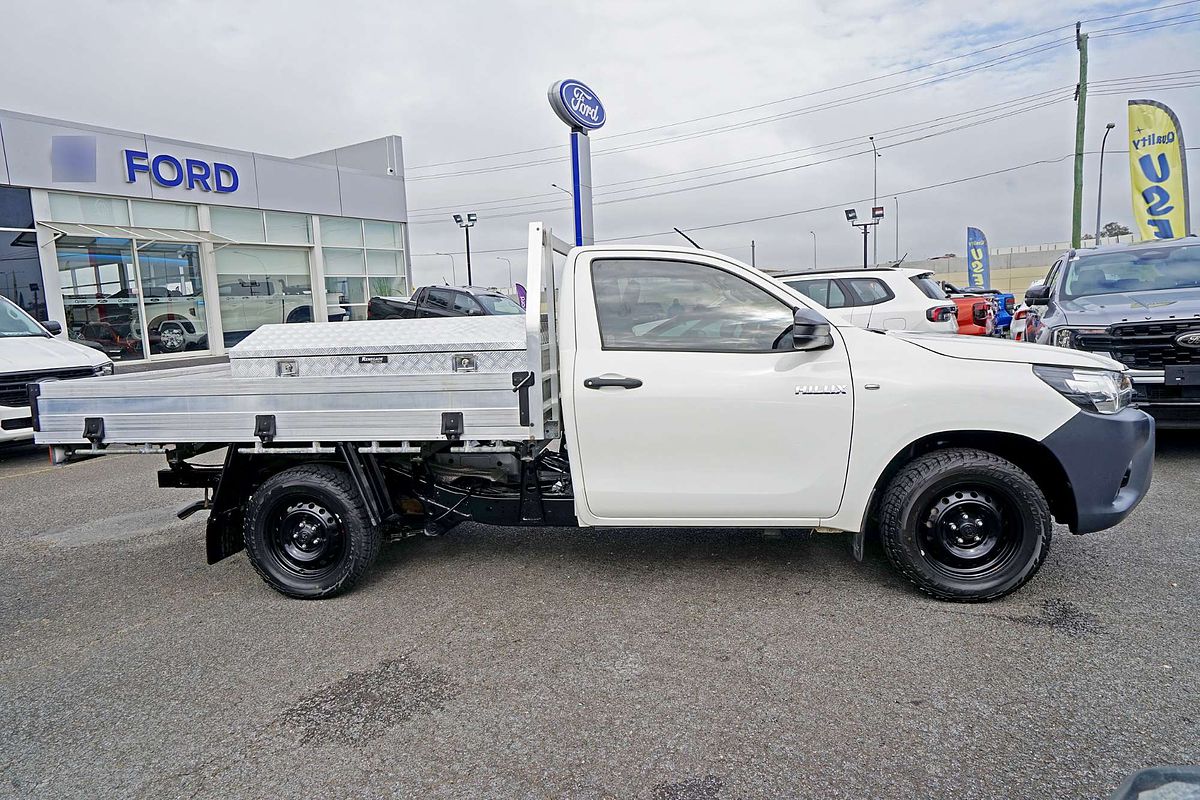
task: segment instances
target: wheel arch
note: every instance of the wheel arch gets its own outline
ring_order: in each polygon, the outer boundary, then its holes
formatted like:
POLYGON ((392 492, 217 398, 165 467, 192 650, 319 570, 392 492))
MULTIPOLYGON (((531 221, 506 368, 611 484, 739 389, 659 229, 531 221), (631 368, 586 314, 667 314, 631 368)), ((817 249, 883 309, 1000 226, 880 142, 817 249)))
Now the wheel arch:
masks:
POLYGON ((907 463, 924 454, 946 448, 968 448, 991 453, 1011 462, 1030 476, 1045 496, 1053 516, 1058 522, 1075 528, 1077 508, 1074 493, 1064 468, 1051 450, 1039 441, 1019 434, 985 430, 955 430, 929 434, 911 442, 894 455, 878 478, 872 490, 864 517, 862 531, 875 522, 883 493, 891 480, 907 463))

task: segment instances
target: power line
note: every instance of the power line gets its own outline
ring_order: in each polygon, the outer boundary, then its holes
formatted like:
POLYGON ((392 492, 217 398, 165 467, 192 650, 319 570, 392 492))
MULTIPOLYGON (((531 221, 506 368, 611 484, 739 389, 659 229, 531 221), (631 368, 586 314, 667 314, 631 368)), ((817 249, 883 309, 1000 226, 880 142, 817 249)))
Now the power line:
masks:
MULTIPOLYGON (((706 188, 721 186, 821 165, 869 153, 871 149, 862 149, 825 159, 729 179, 645 194, 600 201, 593 204, 597 206, 658 197, 706 188)), ((911 138, 890 144, 892 148, 924 140, 984 124, 1005 120, 1019 114, 1053 105, 1069 99, 1069 95, 1064 93, 1061 97, 1048 99, 1021 109, 1009 110, 995 116, 980 118, 964 125, 911 138)), ((499 219, 557 210, 561 205, 556 203, 555 207, 529 207, 500 214, 489 214, 488 219, 499 219)), ((630 189, 611 192, 636 191, 654 188, 683 180, 699 180, 740 171, 747 168, 740 168, 722 173, 683 179, 630 189)), ((428 224, 437 220, 412 220, 410 224, 428 224)))
MULTIPOLYGON (((801 154, 812 153, 848 143, 861 144, 868 135, 864 133, 832 141, 749 158, 707 165, 706 166, 613 182, 596 186, 601 191, 596 194, 610 194, 621 190, 611 188, 738 165, 744 165, 743 170, 801 158, 801 154), (751 162, 766 162, 757 164, 751 162)), ((876 142, 882 142, 914 129, 922 129, 941 124, 948 124, 966 118, 978 118, 979 111, 973 108, 968 110, 881 130, 875 132, 876 142)), ((991 113, 1027 102, 1041 100, 1053 94, 1073 88, 1073 84, 995 103, 989 106, 986 112, 991 113)), ((435 206, 410 212, 410 218, 423 215, 436 216, 447 209, 469 206, 476 207, 501 201, 476 201, 435 206)), ((548 193, 512 198, 510 200, 531 200, 539 198, 557 198, 559 193, 548 193)), ((512 206, 501 206, 489 209, 493 211, 512 206)), ((693 179, 709 177, 701 175, 693 179)))
POLYGON ((1187 1, 1160 5, 1106 16, 1087 19, 1080 21, 1085 24, 1104 21, 1141 14, 1154 12, 1182 6, 1195 5, 1200 2, 1200 0, 1185 0, 1187 1))
MULTIPOLYGON (((594 151, 595 157, 627 152, 734 131, 849 105, 939 83, 984 69, 989 69, 1011 61, 1039 54, 1075 41, 1073 36, 1011 53, 993 60, 961 68, 936 76, 882 88, 773 115, 724 125, 719 127, 603 150, 594 151)), ((409 182, 502 172, 549 164, 566 162, 566 157, 555 157, 504 165, 419 176, 406 177, 409 182)))
MULTIPOLYGON (((814 96, 927 69, 936 66, 1045 36, 1072 27, 1067 24, 957 55, 891 72, 770 101, 721 112, 625 132, 606 135, 603 139, 612 139, 665 129, 735 114, 814 96)), ((422 169, 491 160, 510 156, 560 149, 562 145, 558 144, 484 156, 416 165, 406 166, 406 170, 422 169)))
MULTIPOLYGON (((933 189, 943 188, 1038 166, 1057 164, 1074 157, 1074 152, 1054 159, 1041 159, 1023 164, 956 179, 904 190, 887 192, 889 196, 905 196, 933 189)), ((780 219, 821 211, 845 208, 850 205, 863 202, 871 198, 859 198, 815 207, 765 216, 713 224, 683 228, 684 232, 695 232, 780 219)), ((601 240, 600 243, 618 242, 660 236, 675 235, 675 230, 624 235, 601 240)), ((526 247, 514 247, 474 251, 480 253, 519 252, 526 251, 526 247)), ((427 257, 441 254, 433 253, 414 253, 411 257, 427 257)), ((1085 151, 1085 155, 1094 155, 1100 151, 1085 151)), ((1188 151, 1200 150, 1200 147, 1187 147, 1188 151)), ((1107 153, 1129 152, 1108 150, 1107 153)))

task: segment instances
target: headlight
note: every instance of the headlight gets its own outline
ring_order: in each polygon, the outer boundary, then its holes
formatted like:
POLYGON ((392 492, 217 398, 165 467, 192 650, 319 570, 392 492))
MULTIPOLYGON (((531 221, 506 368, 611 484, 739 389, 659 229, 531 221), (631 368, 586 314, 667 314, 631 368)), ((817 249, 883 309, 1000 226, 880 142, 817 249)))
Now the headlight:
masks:
POLYGON ((98 376, 108 376, 114 374, 114 365, 111 361, 93 368, 93 375, 98 376))
POLYGON ((1066 367, 1034 366, 1034 373, 1051 387, 1084 410, 1105 414, 1115 414, 1129 405, 1133 395, 1133 385, 1127 373, 1112 371, 1079 369, 1066 367))
POLYGON ((1090 335, 1099 336, 1105 336, 1109 332, 1104 328, 1073 328, 1062 327, 1053 329, 1050 340, 1054 346, 1065 348, 1080 349, 1077 337, 1090 335))

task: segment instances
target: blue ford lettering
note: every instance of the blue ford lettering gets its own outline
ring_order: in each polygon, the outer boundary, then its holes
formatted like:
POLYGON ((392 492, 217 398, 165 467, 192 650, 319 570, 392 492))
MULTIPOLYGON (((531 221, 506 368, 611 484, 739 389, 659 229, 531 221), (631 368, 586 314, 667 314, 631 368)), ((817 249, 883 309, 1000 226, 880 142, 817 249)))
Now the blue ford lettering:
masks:
POLYGON ((220 162, 209 162, 188 158, 181 160, 169 154, 159 154, 151 158, 148 152, 128 149, 124 153, 127 183, 135 183, 140 173, 148 174, 155 184, 168 188, 183 186, 184 188, 221 193, 230 193, 236 191, 239 185, 238 173, 232 165, 220 162))

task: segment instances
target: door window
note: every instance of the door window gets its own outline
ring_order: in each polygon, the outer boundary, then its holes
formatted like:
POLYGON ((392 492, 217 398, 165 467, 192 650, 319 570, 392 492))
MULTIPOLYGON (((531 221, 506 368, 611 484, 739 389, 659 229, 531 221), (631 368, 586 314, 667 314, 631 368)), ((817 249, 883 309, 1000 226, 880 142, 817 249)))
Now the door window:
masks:
POLYGON ((426 304, 435 308, 448 311, 452 303, 452 293, 443 289, 429 289, 426 295, 425 300, 426 304))
POLYGON ((836 309, 845 307, 851 304, 837 282, 829 279, 812 279, 808 280, 789 281, 785 283, 826 308, 836 309))
POLYGON ((720 352, 764 352, 774 350, 792 325, 793 309, 754 284, 721 269, 695 263, 647 259, 607 259, 593 262, 592 279, 603 349, 720 352))
POLYGON ((463 315, 480 315, 482 312, 481 308, 472 296, 462 292, 456 292, 453 307, 455 313, 463 315))
POLYGON ((857 300, 854 305, 862 306, 878 304, 892 299, 894 295, 886 284, 876 278, 852 278, 842 280, 843 283, 848 284, 849 291, 856 296, 857 300))

